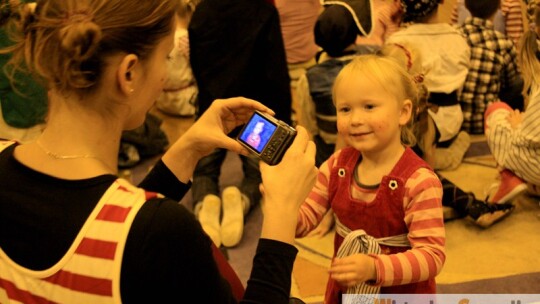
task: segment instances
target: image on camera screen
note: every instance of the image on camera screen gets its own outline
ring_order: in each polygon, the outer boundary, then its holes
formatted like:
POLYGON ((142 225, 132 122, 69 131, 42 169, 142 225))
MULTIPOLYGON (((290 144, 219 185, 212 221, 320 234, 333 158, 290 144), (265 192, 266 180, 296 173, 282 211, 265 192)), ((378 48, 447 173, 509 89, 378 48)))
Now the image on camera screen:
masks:
POLYGON ((260 154, 272 136, 277 127, 277 126, 260 115, 255 113, 252 118, 245 127, 244 132, 240 135, 239 139, 248 145, 260 154))

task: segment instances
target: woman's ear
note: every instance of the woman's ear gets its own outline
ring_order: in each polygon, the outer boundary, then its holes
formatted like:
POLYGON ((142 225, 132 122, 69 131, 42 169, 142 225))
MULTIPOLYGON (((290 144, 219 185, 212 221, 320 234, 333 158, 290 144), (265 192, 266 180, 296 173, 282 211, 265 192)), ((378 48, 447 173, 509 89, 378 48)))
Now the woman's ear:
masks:
POLYGON ((399 121, 399 125, 402 126, 407 124, 410 120, 412 115, 413 105, 411 100, 409 99, 405 99, 401 107, 401 111, 399 121))
POLYGON ((139 62, 138 57, 134 54, 129 54, 124 56, 121 61, 118 67, 117 74, 117 78, 119 86, 120 91, 124 94, 128 96, 132 94, 135 90, 135 80, 138 75, 135 68, 139 62))

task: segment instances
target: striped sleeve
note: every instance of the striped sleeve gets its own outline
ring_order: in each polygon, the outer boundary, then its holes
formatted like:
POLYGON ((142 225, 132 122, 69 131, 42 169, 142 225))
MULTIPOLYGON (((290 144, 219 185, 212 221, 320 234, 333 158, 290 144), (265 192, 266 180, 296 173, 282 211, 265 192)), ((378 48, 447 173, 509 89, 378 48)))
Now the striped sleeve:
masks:
POLYGON ((524 30, 523 27, 523 13, 521 3, 521 1, 517 0, 507 0, 501 2, 501 10, 505 18, 505 24, 506 34, 509 39, 513 41, 516 46, 517 46, 522 35, 524 30))
POLYGON ((526 110, 523 114, 523 120, 521 126, 515 134, 514 143, 518 146, 522 147, 540 149, 540 85, 536 85, 531 91, 528 108, 526 110))
POLYGON ((316 182, 314 187, 300 208, 296 232, 296 237, 304 237, 318 225, 321 221, 326 212, 330 209, 330 205, 328 192, 330 172, 336 164, 340 151, 338 151, 320 166, 316 182))
POLYGON ((435 277, 441 270, 445 260, 445 234, 442 210, 442 186, 436 175, 428 169, 421 168, 410 177, 406 184, 406 194, 404 199, 405 221, 409 231, 408 236, 412 248, 405 252, 387 255, 376 255, 377 285, 386 286, 392 286, 424 281, 435 277))

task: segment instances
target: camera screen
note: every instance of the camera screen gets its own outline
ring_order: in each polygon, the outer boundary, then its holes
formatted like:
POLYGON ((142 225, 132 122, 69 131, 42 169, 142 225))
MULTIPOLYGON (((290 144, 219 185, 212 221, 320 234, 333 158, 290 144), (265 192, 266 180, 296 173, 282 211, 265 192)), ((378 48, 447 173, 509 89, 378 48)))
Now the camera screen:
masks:
POLYGON ((268 142, 271 138, 273 134, 277 127, 275 124, 269 121, 262 116, 257 113, 255 113, 252 118, 248 123, 245 128, 243 133, 239 137, 240 140, 248 145, 259 153, 261 153, 268 142))

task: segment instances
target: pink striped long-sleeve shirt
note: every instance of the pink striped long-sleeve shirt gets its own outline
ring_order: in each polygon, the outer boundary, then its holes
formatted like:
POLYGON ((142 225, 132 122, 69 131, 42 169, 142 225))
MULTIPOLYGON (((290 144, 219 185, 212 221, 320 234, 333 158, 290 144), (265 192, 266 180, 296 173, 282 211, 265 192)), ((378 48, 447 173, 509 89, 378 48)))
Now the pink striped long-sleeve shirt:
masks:
MULTIPOLYGON (((426 168, 420 168, 412 174, 405 184, 406 190, 403 199, 403 206, 405 216, 403 220, 408 228, 408 236, 412 249, 394 254, 382 254, 375 256, 376 260, 377 279, 375 285, 391 286, 423 281, 435 277, 441 270, 445 260, 444 246, 445 242, 445 234, 441 203, 442 197, 442 190, 440 182, 435 173, 426 168)), ((297 237, 304 237, 319 224, 323 216, 330 207, 328 188, 330 173, 336 165, 340 150, 321 165, 317 181, 314 188, 300 209, 297 230, 297 237)), ((352 198, 363 202, 372 202, 377 194, 377 189, 367 189, 352 181, 350 188, 352 198)))

